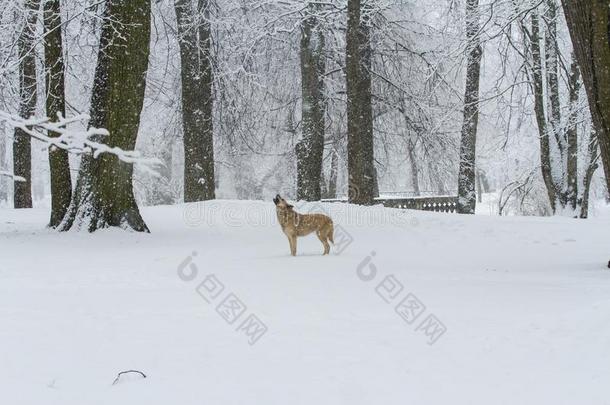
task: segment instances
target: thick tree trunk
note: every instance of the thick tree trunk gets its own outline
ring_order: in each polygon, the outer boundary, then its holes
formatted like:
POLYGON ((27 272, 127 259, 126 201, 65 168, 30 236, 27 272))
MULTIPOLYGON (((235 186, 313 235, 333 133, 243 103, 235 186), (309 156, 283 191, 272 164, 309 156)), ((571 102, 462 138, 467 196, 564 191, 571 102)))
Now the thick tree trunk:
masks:
POLYGON ((595 130, 599 145, 605 173, 607 187, 610 191, 610 52, 610 9, 608 0, 563 0, 563 6, 575 53, 583 77, 595 130))
POLYGON ((464 214, 474 214, 476 206, 475 181, 476 155, 476 138, 478 125, 480 69, 482 54, 479 35, 479 0, 467 0, 466 13, 466 33, 469 52, 468 54, 464 103, 464 115, 462 129, 460 151, 460 159, 458 179, 458 197, 457 212, 464 214))
POLYGON ((307 10, 308 14, 301 25, 300 58, 302 97, 302 138, 296 145, 295 149, 297 160, 297 200, 318 201, 321 196, 321 185, 322 163, 324 148, 324 139, 325 123, 324 116, 325 110, 323 77, 325 70, 324 45, 324 35, 315 17, 315 6, 310 3, 307 10))
MULTIPOLYGON (((39 0, 26 0, 24 6, 24 25, 18 41, 20 94, 19 115, 23 118, 29 118, 35 114, 37 100, 36 59, 34 48, 34 36, 39 4, 39 0)), ((14 182, 14 208, 32 208, 31 152, 31 138, 22 130, 16 127, 13 140, 13 171, 14 175, 22 177, 27 181, 21 182, 14 182)))
MULTIPOLYGON (((93 139, 124 150, 134 150, 136 142, 145 92, 150 43, 151 4, 149 0, 108 0, 103 21, 97 65, 92 93, 90 126, 107 129, 111 135, 93 139)), ((140 231, 149 231, 140 214, 134 197, 132 181, 133 165, 121 161, 114 154, 102 154, 95 158, 90 154, 83 155, 75 191, 67 214, 59 228, 65 230, 76 228, 90 231, 113 226, 140 231)))
POLYGON ((197 9, 193 7, 192 0, 175 0, 175 10, 177 18, 181 61, 182 101, 182 119, 183 123, 185 164, 184 169, 184 201, 188 202, 210 200, 215 198, 213 133, 213 72, 211 54, 211 32, 209 20, 209 7, 208 0, 197 0, 197 9))
MULTIPOLYGON (((64 67, 60 4, 60 0, 44 0, 45 59, 46 95, 46 106, 47 116, 52 120, 56 120, 58 115, 65 116, 64 67)), ((51 196, 51 214, 49 226, 55 228, 60 224, 66 213, 70 203, 72 190, 68 152, 51 146, 49 153, 51 196)), ((49 137, 55 137, 60 134, 50 132, 49 137)))
POLYGON ((361 6, 361 0, 348 0, 348 20, 346 40, 346 67, 347 101, 348 143, 348 196, 351 203, 366 205, 373 204, 375 191, 373 125, 371 75, 370 71, 372 60, 370 40, 369 14, 366 6, 361 6))

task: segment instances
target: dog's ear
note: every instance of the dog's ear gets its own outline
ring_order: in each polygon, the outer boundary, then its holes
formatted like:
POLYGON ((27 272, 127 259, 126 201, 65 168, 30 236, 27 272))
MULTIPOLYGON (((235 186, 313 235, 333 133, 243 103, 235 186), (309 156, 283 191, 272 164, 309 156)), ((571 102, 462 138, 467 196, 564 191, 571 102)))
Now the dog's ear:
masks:
POLYGON ((289 209, 295 208, 293 206, 293 205, 288 204, 285 206, 289 209))

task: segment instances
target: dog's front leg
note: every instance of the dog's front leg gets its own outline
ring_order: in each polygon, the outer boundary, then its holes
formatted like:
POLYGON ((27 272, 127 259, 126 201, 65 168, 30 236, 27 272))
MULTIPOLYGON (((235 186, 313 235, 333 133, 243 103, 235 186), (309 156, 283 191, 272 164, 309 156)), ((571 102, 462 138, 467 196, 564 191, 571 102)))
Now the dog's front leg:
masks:
POLYGON ((291 254, 292 256, 296 256, 296 251, 297 239, 296 235, 288 235, 289 242, 290 246, 291 254))

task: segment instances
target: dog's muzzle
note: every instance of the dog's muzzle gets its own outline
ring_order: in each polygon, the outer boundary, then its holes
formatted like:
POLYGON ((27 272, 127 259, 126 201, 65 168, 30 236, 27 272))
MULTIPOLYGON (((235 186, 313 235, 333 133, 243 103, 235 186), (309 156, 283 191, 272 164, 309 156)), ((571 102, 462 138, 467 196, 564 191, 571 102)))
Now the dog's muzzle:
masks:
POLYGON ((276 204, 274 205, 278 205, 280 201, 280 197, 281 196, 277 195, 276 196, 273 200, 273 202, 276 204))

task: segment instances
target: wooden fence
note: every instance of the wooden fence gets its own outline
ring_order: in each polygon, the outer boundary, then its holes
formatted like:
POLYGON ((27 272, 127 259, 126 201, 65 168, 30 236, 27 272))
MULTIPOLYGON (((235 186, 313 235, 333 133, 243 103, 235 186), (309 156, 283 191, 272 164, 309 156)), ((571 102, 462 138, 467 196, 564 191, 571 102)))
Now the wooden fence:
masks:
MULTIPOLYGON (((431 197, 426 197, 393 198, 376 198, 375 202, 381 204, 386 207, 393 208, 410 209, 439 212, 445 212, 452 213, 456 211, 458 197, 454 196, 439 196, 431 197)), ((322 202, 346 202, 346 200, 334 199, 326 199, 322 202)))

